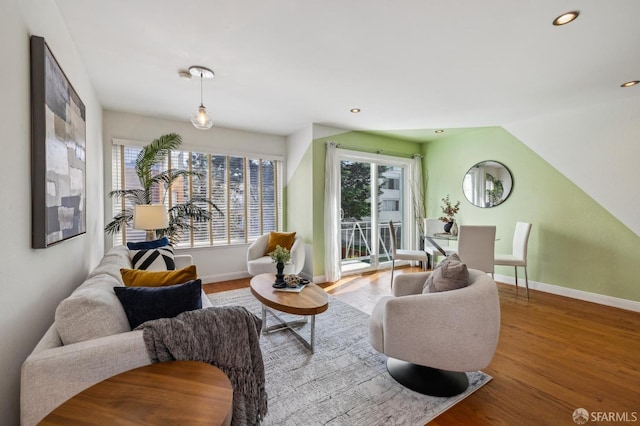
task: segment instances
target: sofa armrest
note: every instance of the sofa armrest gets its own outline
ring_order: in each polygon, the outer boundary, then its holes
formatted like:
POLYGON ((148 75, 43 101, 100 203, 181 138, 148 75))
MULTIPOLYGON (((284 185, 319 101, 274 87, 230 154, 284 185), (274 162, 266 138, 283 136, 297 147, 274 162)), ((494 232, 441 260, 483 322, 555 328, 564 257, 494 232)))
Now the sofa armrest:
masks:
POLYGON ((290 251, 291 255, 291 261, 295 267, 294 273, 297 274, 303 269, 305 260, 305 243, 303 238, 297 235, 296 237, 290 251))
POLYGON ((393 285, 393 295, 397 297, 418 294, 422 293, 424 284, 431 272, 418 272, 414 273, 398 274, 394 277, 393 285))
POLYGON ((254 242, 249 245, 247 252, 247 262, 260 258, 264 256, 267 249, 269 238, 269 234, 263 234, 257 238, 254 242))
POLYGON ((79 392, 97 383, 120 373, 151 363, 144 343, 142 330, 138 330, 48 349, 31 354, 22 365, 21 378, 21 425, 35 425, 51 411, 79 392))
POLYGON ((181 269, 188 266, 192 265, 193 261, 192 256, 190 255, 176 255, 174 256, 175 268, 177 269, 181 269))

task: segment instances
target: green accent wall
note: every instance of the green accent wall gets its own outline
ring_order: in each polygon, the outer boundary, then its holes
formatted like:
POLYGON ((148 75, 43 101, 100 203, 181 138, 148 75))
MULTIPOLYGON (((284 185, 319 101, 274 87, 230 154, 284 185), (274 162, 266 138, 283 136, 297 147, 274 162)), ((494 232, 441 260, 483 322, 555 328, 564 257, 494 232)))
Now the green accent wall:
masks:
MULTIPOLYGON (((503 128, 491 127, 426 143, 423 147, 427 213, 429 217, 440 217, 441 198, 449 194, 452 200, 460 200, 462 205, 457 219, 460 224, 488 225, 495 224, 497 228, 496 252, 510 253, 515 222, 520 221, 532 223, 528 257, 529 280, 640 302, 637 267, 640 263, 640 238, 568 179, 503 128), (514 180, 513 191, 507 200, 496 208, 482 209, 469 204, 462 192, 462 179, 470 167, 483 160, 495 160, 503 163, 510 169, 514 180)), ((496 267, 496 274, 513 276, 513 267, 496 267)), ((603 169, 593 173, 605 173, 603 169)))
MULTIPOLYGON (((488 127, 424 143, 410 142, 362 132, 349 132, 329 137, 315 139, 303 157, 285 191, 285 198, 287 209, 286 229, 298 231, 312 247, 312 276, 324 276, 324 186, 326 141, 333 141, 351 149, 369 152, 379 150, 382 154, 401 153, 408 155, 421 152, 424 158, 427 215, 439 218, 441 199, 449 193, 452 200, 460 200, 462 206, 457 218, 460 224, 489 224, 497 226, 496 252, 510 253, 513 233, 517 221, 531 222, 533 226, 529 242, 529 279, 538 282, 640 302, 636 265, 640 264, 640 238, 573 183, 515 137, 501 127, 488 127), (511 170, 514 179, 513 190, 509 198, 501 205, 491 209, 482 209, 469 204, 462 192, 462 179, 470 167, 483 160, 495 160, 503 163, 511 170)), ((496 274, 513 276, 513 267, 496 267, 496 274)), ((524 278, 521 269, 518 277, 524 278)), ((599 169, 593 173, 604 173, 599 169)))

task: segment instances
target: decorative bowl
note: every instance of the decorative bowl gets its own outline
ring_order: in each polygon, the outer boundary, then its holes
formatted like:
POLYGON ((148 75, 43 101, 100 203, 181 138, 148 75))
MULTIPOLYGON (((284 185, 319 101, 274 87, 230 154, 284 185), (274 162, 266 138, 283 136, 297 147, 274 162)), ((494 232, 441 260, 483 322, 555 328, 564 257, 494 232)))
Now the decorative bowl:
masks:
POLYGON ((284 279, 287 286, 290 287, 294 288, 298 286, 300 282, 300 278, 296 275, 286 275, 284 279))

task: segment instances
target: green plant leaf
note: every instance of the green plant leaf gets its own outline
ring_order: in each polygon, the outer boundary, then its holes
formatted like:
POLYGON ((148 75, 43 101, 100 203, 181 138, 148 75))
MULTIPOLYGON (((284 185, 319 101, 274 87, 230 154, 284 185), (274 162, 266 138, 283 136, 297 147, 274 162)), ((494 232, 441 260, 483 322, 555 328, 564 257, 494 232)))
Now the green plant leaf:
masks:
MULTIPOLYGON (((151 203, 152 199, 151 195, 157 186, 162 186, 165 193, 177 179, 193 177, 205 178, 207 174, 197 171, 192 171, 181 169, 163 170, 153 175, 153 169, 167 159, 171 152, 180 146, 182 142, 181 136, 173 132, 162 136, 142 148, 136 160, 135 170, 142 188, 113 190, 108 194, 111 198, 129 201, 134 205, 151 203)), ((205 197, 193 197, 190 201, 173 205, 169 212, 169 226, 165 229, 156 230, 157 236, 168 236, 173 243, 177 243, 185 232, 195 230, 193 223, 200 222, 209 222, 217 216, 223 216, 223 212, 209 199, 205 197)), ((128 208, 122 212, 117 213, 111 222, 105 226, 105 232, 112 234, 119 232, 133 221, 133 208, 128 208)))

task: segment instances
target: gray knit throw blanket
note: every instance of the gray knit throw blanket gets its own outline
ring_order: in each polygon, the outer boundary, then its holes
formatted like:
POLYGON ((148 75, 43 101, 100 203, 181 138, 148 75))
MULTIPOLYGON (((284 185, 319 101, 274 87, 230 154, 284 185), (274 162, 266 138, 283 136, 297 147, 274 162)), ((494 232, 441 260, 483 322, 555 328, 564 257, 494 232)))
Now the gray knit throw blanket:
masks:
POLYGON ((267 413, 267 396, 265 388, 265 374, 262 354, 259 344, 259 337, 262 321, 243 307, 232 306, 228 307, 215 307, 185 312, 173 318, 166 318, 148 321, 135 328, 142 329, 146 348, 153 363, 177 360, 193 360, 209 363, 221 369, 228 377, 233 387, 233 405, 232 426, 258 425, 267 413))

